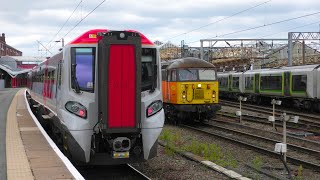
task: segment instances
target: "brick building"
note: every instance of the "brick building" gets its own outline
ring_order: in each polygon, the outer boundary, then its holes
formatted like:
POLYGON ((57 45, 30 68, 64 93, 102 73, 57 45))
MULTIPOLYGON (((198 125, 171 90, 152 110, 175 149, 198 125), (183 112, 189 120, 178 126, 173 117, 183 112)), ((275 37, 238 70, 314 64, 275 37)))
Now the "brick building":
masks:
POLYGON ((5 35, 3 32, 2 35, 0 37, 0 56, 22 56, 22 52, 12 47, 7 44, 6 45, 5 35))

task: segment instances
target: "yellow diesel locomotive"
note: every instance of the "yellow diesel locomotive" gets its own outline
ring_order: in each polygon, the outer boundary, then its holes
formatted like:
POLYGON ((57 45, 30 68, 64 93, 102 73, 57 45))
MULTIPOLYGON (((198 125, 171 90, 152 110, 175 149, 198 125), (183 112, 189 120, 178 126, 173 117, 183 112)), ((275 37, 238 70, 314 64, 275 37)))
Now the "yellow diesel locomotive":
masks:
POLYGON ((176 59, 162 62, 162 89, 164 108, 166 116, 166 120, 171 122, 178 123, 181 121, 189 121, 197 120, 202 121, 214 117, 217 111, 221 109, 221 107, 218 103, 218 98, 219 96, 217 74, 214 65, 203 60, 189 57, 189 58, 176 59))

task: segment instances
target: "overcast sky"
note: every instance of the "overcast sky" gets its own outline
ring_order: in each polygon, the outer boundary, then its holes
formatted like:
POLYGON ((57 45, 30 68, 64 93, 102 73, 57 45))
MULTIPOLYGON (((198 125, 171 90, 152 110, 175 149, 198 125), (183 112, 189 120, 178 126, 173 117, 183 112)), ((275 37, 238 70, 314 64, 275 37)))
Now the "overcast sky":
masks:
POLYGON ((37 51, 45 49, 36 41, 39 41, 55 54, 62 43, 49 43, 52 39, 55 41, 64 37, 66 43, 78 36, 86 30, 98 28, 103 28, 115 30, 130 29, 134 29, 140 31, 153 41, 157 40, 164 41, 171 41, 179 46, 182 39, 191 46, 197 46, 199 39, 208 38, 287 38, 288 31, 319 31, 320 18, 320 0, 303 0, 299 1, 287 0, 175 0, 107 0, 67 35, 66 34, 83 18, 99 4, 102 0, 53 0, 49 1, 39 0, 26 1, 16 0, 0 0, 0 33, 5 33, 7 43, 12 46, 22 51, 24 56, 36 56, 45 55, 45 52, 37 51), (274 22, 319 12, 319 14, 314 15, 249 31, 222 36, 222 35, 258 26, 266 25, 274 22), (66 24, 58 34, 57 33, 80 2, 80 5, 66 24), (250 8, 251 9, 229 18, 228 17, 250 8), (206 25, 208 26, 191 32, 190 31, 206 25))

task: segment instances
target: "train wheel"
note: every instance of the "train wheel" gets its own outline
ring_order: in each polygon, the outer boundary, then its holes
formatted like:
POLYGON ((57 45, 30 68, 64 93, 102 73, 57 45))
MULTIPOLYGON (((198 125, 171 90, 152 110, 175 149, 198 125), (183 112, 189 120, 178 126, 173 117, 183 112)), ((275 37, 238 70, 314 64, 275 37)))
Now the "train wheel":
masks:
POLYGON ((256 103, 257 105, 261 105, 262 103, 262 98, 258 96, 255 98, 257 98, 256 103))
POLYGON ((303 108, 307 110, 311 110, 312 108, 312 102, 310 101, 304 101, 303 104, 303 108))
POLYGON ((315 111, 320 112, 320 102, 316 102, 315 101, 314 106, 315 111))

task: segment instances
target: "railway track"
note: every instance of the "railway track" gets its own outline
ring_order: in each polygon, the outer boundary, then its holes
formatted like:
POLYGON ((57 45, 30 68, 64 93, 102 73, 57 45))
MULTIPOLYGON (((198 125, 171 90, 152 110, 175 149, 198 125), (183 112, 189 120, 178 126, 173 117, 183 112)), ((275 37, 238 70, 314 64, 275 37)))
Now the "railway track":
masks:
MULTIPOLYGON (((249 126, 233 122, 223 120, 215 119, 210 122, 217 126, 225 126, 231 129, 235 129, 236 130, 245 132, 264 137, 268 139, 272 139, 275 142, 281 142, 283 137, 283 133, 281 132, 270 131, 259 128, 249 126)), ((288 145, 291 145, 294 149, 294 146, 300 146, 305 148, 306 149, 306 153, 316 153, 314 154, 320 156, 320 142, 308 140, 300 137, 294 136, 289 134, 288 136, 287 134, 287 141, 288 145), (312 149, 309 152, 308 149, 312 149)))
MULTIPOLYGON (((297 133, 289 132, 288 133, 288 134, 292 134, 291 133, 297 136, 304 137, 308 136, 308 132, 310 136, 311 135, 320 135, 320 130, 318 129, 311 129, 305 126, 304 124, 302 125, 291 123, 287 122, 287 129, 290 129, 296 131, 301 132, 301 133, 297 135, 297 133)), ((250 115, 248 114, 243 114, 242 116, 242 120, 250 121, 251 122, 263 124, 272 126, 272 123, 268 121, 267 117, 250 115)), ((238 119, 240 118, 233 115, 232 115, 228 112, 224 111, 220 111, 216 114, 220 115, 228 117, 229 118, 238 119)), ((275 124, 276 128, 281 128, 283 127, 283 123, 282 122, 276 121, 275 124)))
MULTIPOLYGON (((229 128, 216 125, 209 123, 207 123, 197 127, 193 127, 188 125, 180 125, 186 128, 192 129, 206 134, 221 138, 225 140, 231 141, 231 142, 240 144, 254 150, 272 157, 279 157, 279 154, 273 151, 274 149, 275 143, 280 141, 267 138, 250 133, 243 132, 229 128)), ((289 150, 287 154, 287 161, 291 163, 315 170, 320 171, 320 162, 319 155, 320 151, 310 149, 302 147, 297 146, 292 144, 288 144, 288 148, 289 150)))
MULTIPOLYGON (((279 117, 281 113, 285 112, 289 115, 294 116, 299 116, 299 122, 296 124, 288 122, 287 124, 290 125, 290 124, 294 127, 298 126, 302 128, 306 128, 308 131, 313 133, 320 134, 320 116, 295 112, 284 110, 277 110, 276 108, 275 115, 279 117)), ((268 118, 269 115, 272 115, 272 108, 261 106, 252 105, 248 104, 243 104, 242 109, 259 113, 265 114, 267 116, 265 117, 256 117, 256 119, 259 119, 264 118, 262 119, 268 118)), ((221 101, 221 104, 227 106, 238 108, 239 108, 239 104, 235 102, 225 101, 221 101)))
POLYGON ((137 170, 129 164, 125 164, 125 165, 99 166, 83 166, 77 167, 78 171, 81 173, 86 180, 102 180, 106 179, 123 180, 129 179, 146 180, 150 180, 150 178, 149 178, 142 173, 137 170))

